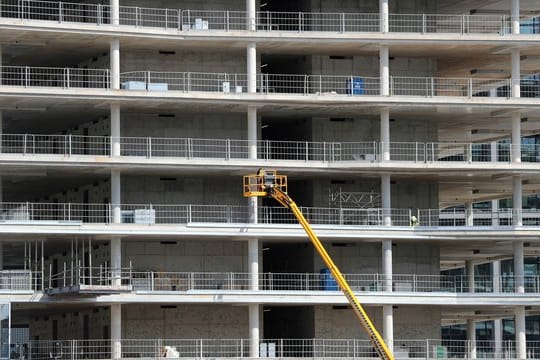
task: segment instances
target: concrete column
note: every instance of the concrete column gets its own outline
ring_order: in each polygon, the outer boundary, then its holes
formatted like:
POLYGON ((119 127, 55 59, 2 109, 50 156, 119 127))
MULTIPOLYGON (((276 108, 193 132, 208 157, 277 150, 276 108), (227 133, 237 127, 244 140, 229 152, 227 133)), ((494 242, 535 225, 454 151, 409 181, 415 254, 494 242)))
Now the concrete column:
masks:
MULTIPOLYGON (((257 111, 256 107, 252 106, 248 106, 247 114, 248 120, 248 147, 249 155, 248 153, 250 159, 257 159, 257 139, 258 135, 257 116, 257 111)), ((254 224, 258 223, 258 197, 248 197, 249 215, 249 222, 254 224)))
POLYGON ((250 358, 259 358, 259 341, 260 337, 259 304, 249 304, 249 325, 250 347, 250 358))
POLYGON ((255 291, 259 290, 259 243, 258 239, 254 238, 248 240, 248 267, 250 275, 250 289, 255 291))
MULTIPOLYGON (((4 112, 0 111, 0 153, 2 153, 3 137, 3 113, 4 112)), ((4 202, 3 201, 3 183, 1 175, 0 177, 0 203, 4 202)), ((0 68, 1 66, 1 52, 0 54, 0 68)), ((1 45, 0 47, 1 49, 1 45)), ((0 72, 1 74, 1 70, 0 72)))
POLYGON ((465 203, 466 213, 466 226, 470 226, 470 227, 474 226, 473 209, 473 203, 472 201, 465 203))
POLYGON ((112 217, 112 222, 117 224, 122 222, 121 215, 121 176, 120 171, 116 170, 111 170, 111 195, 112 217))
POLYGON ((500 261, 493 261, 492 264, 492 279, 493 293, 497 293, 501 292, 501 275, 500 271, 501 267, 500 265, 500 261))
POLYGON ((497 141, 492 141, 490 144, 490 158, 492 162, 498 162, 498 145, 497 141))
POLYGON ((511 0, 511 8, 512 28, 512 34, 519 34, 520 32, 520 1, 518 0, 511 0))
POLYGON ((521 163, 521 113, 513 113, 512 116, 512 148, 511 146, 512 153, 511 155, 513 163, 521 163))
POLYGON ((477 357, 476 344, 476 325, 474 321, 475 320, 469 319, 467 321, 467 338, 469 346, 468 353, 469 351, 469 356, 468 358, 472 359, 476 359, 477 357))
POLYGON ((110 242, 111 247, 110 248, 110 257, 112 277, 112 285, 117 287, 121 286, 121 272, 122 262, 121 243, 121 239, 117 237, 113 237, 110 242))
POLYGON ((247 59, 247 93, 257 93, 257 52, 256 43, 248 43, 246 53, 247 59))
POLYGON ((468 292, 473 293, 475 292, 475 267, 473 261, 469 260, 468 259, 465 263, 466 268, 467 284, 468 292))
POLYGON ((121 156, 121 128, 120 109, 120 105, 117 103, 111 103, 110 108, 110 124, 111 146, 111 156, 121 156))
POLYGON ((515 289, 515 293, 525 293, 524 280, 524 247, 523 240, 515 240, 512 242, 513 250, 514 277, 515 289))
POLYGON ((501 358, 502 356, 501 355, 503 351, 503 338, 502 321, 501 319, 498 319, 494 320, 494 337, 495 353, 497 358, 501 358))
POLYGON ((390 175, 385 174, 381 176, 381 196, 383 223, 386 226, 392 226, 391 209, 391 186, 390 175))
POLYGON ((520 77, 521 79, 520 70, 520 50, 515 48, 511 49, 511 71, 512 93, 512 97, 516 98, 520 98, 520 77))
POLYGON ((522 182, 521 178, 518 174, 517 176, 513 176, 513 226, 522 226, 522 182))
POLYGON ((389 50, 388 46, 381 46, 379 50, 380 66, 380 96, 390 96, 390 83, 389 60, 389 50))
POLYGON ((499 200, 492 200, 492 226, 499 226, 499 200))
POLYGON ((111 343, 112 348, 111 350, 112 354, 112 359, 121 359, 122 357, 121 345, 122 333, 122 309, 121 304, 111 304, 110 309, 110 319, 111 339, 111 343))
POLYGON ((114 25, 119 25, 120 23, 120 11, 119 0, 110 0, 110 4, 111 24, 114 25))
POLYGON ((120 43, 119 39, 111 39, 110 42, 110 65, 111 89, 116 90, 120 89, 120 43))
POLYGON ((382 268, 384 279, 384 286, 384 291, 392 292, 392 285, 393 269, 392 265, 393 261, 392 244, 392 240, 382 240, 382 268))
POLYGON ((393 354, 393 343, 394 339, 393 322, 393 305, 383 305, 383 338, 389 349, 393 354))
POLYGON ((380 22, 380 31, 383 33, 388 33, 389 31, 389 0, 379 0, 380 22))
POLYGON ((252 31, 256 31, 256 0, 246 0, 246 8, 248 20, 247 26, 247 30, 252 31))
POLYGON ((383 108, 380 112, 380 136, 381 148, 380 161, 390 161, 390 113, 388 108, 383 108))
POLYGON ((526 359, 526 327, 525 306, 518 306, 515 310, 515 331, 516 351, 516 355, 517 359, 526 359))

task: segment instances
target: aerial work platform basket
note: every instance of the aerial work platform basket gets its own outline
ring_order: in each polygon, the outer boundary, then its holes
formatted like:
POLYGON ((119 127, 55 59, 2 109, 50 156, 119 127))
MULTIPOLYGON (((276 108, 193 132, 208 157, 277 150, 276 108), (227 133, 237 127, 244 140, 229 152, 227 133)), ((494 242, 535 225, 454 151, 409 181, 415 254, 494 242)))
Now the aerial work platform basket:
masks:
POLYGON ((277 189, 286 194, 287 192, 287 175, 278 175, 276 170, 264 170, 260 169, 256 174, 247 175, 243 177, 243 191, 244 197, 270 197, 272 196, 270 192, 271 189, 277 189))

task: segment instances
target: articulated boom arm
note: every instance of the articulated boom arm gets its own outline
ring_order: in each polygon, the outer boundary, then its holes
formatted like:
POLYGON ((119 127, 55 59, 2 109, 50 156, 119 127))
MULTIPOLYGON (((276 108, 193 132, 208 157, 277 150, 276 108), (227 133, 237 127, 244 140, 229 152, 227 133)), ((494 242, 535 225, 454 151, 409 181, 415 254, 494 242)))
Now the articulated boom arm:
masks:
POLYGON ((381 359, 388 360, 394 360, 393 355, 378 332, 339 269, 335 264, 296 204, 286 192, 287 186, 286 177, 282 175, 277 175, 275 171, 261 171, 257 175, 244 176, 244 196, 259 196, 272 197, 282 205, 291 210, 307 234, 314 246, 336 281, 352 307, 354 312, 370 338, 371 342, 381 359))

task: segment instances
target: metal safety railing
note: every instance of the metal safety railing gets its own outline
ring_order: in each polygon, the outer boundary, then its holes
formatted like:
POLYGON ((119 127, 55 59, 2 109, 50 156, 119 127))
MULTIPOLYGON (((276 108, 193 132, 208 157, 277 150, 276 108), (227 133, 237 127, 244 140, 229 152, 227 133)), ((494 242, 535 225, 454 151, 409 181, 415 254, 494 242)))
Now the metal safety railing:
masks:
POLYGON ((19 269, 21 270, 0 270, 0 291, 33 291, 41 289, 41 279, 42 273, 38 271, 19 269))
MULTIPOLYGON (((315 75, 293 74, 257 74, 256 79, 256 94, 285 94, 331 96, 380 96, 380 77, 353 75, 315 75)), ((230 73, 176 72, 144 71, 133 71, 120 73, 121 88, 128 91, 143 91, 166 92, 170 91, 191 92, 210 92, 228 94, 244 94, 247 89, 247 75, 230 73)), ((390 96, 442 97, 490 97, 509 98, 511 81, 507 78, 450 78, 390 76, 390 96)), ((36 87, 109 89, 111 77, 109 69, 57 68, 49 67, 1 66, 0 84, 7 86, 36 87)), ((520 84, 522 97, 540 97, 540 82, 528 75, 523 77, 520 84)))
POLYGON ((108 69, 61 68, 49 67, 9 66, 1 66, 0 84, 6 86, 41 87, 51 87, 68 89, 71 88, 81 88, 108 89, 110 86, 110 73, 108 69))
POLYGON ((77 286, 102 287, 110 287, 108 288, 131 286, 132 277, 132 266, 115 269, 110 267, 107 263, 97 266, 83 266, 80 262, 69 264, 64 261, 62 271, 53 274, 53 267, 50 263, 48 273, 45 277, 44 285, 48 288, 61 288, 77 286))
MULTIPOLYGON (((214 359, 225 358, 230 359, 251 358, 250 350, 251 340, 247 339, 123 339, 117 341, 105 340, 30 340, 26 348, 22 348, 24 358, 39 360, 62 359, 87 359, 100 360, 111 359, 113 346, 118 350, 121 359, 142 358, 150 359, 171 358, 214 359)), ((439 359, 443 358, 466 359, 475 358, 508 359, 518 359, 516 341, 506 340, 499 342, 488 340, 452 340, 430 339, 406 340, 394 339, 394 354, 396 359, 439 359)), ((317 359, 340 358, 364 358, 375 359, 379 357, 373 350, 369 340, 349 339, 260 339, 258 343, 259 356, 263 358, 304 358, 317 359)), ((537 358, 540 354, 540 341, 526 341, 526 358, 537 358)))
MULTIPOLYGON (((507 275, 497 277, 476 275, 474 279, 474 284, 471 288, 468 277, 464 275, 429 275, 407 274, 393 274, 389 277, 383 274, 343 274, 354 292, 379 292, 387 290, 386 285, 389 280, 392 292, 437 293, 514 293, 517 276, 507 275)), ((251 291, 251 277, 250 273, 226 272, 171 272, 148 271, 132 273, 131 283, 134 291, 242 291, 251 291)), ((340 291, 336 282, 329 273, 322 271, 318 273, 259 273, 258 291, 269 292, 279 291, 290 292, 301 292, 340 291)), ((520 278, 526 293, 540 293, 540 275, 528 275, 520 278)))
MULTIPOLYGON (((80 156, 84 155, 95 156, 111 156, 111 144, 117 140, 120 145, 120 155, 130 157, 144 157, 148 158, 171 157, 191 159, 248 160, 250 156, 250 148, 252 144, 256 145, 258 160, 308 161, 327 162, 377 162, 382 161, 386 152, 389 161, 426 162, 460 162, 464 163, 485 162, 495 162, 510 163, 514 149, 510 143, 498 143, 493 146, 489 143, 425 142, 393 142, 389 143, 371 142, 328 142, 263 140, 252 142, 247 140, 227 139, 175 138, 145 137, 122 137, 118 139, 107 136, 92 136, 45 134, 0 134, 0 154, 45 155, 80 156)), ((540 145, 530 144, 522 144, 521 149, 522 162, 540 162, 540 145)))
MULTIPOLYGON (((172 29, 183 31, 210 30, 229 31, 248 30, 248 12, 240 10, 210 10, 155 8, 132 6, 119 6, 119 24, 127 26, 172 29)), ((354 33, 363 32, 381 32, 380 14, 376 13, 336 12, 282 12, 258 11, 255 19, 256 31, 354 33)), ((416 14, 394 14, 389 15, 388 31, 392 32, 407 33, 493 34, 504 35, 511 33, 511 15, 502 15, 416 14)), ((109 5, 50 1, 22 0, 2 0, 0 13, 1 17, 28 20, 85 23, 98 25, 111 23, 111 9, 109 5)), ((529 17, 522 16, 521 20, 524 33, 534 33, 529 30, 529 17)))
MULTIPOLYGON (((118 205, 108 204, 68 203, 6 203, 0 203, 0 222, 24 223, 40 221, 71 224, 80 223, 108 224, 113 223, 148 225, 163 224, 214 223, 223 224, 245 224, 250 223, 249 207, 241 205, 156 204, 122 204, 118 205), (116 212, 118 219, 113 218, 116 212)), ((315 225, 350 226, 396 226, 407 227, 411 226, 432 227, 493 226, 509 226, 518 215, 523 219, 523 224, 527 226, 540 226, 540 210, 530 209, 517 210, 509 209, 501 209, 497 211, 474 209, 470 217, 474 222, 468 225, 469 215, 467 211, 461 208, 435 209, 401 209, 300 207, 301 211, 310 223, 315 225)), ((296 218, 286 209, 279 207, 258 207, 258 220, 259 224, 297 225, 296 218)))

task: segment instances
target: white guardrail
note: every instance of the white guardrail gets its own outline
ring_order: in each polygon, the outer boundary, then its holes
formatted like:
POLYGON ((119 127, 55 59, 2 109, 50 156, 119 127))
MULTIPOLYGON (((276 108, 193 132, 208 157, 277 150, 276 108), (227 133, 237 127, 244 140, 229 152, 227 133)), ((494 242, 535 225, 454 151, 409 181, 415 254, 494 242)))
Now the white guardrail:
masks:
MULTIPOLYGON (((293 74, 258 74, 256 80, 257 84, 256 93, 261 94, 286 94, 332 96, 380 96, 380 78, 360 75, 315 75, 293 74)), ((244 94, 247 88, 247 75, 230 73, 176 72, 142 71, 120 73, 121 88, 128 91, 143 91, 166 92, 170 91, 191 92, 210 92, 232 94, 244 94)), ((390 76, 390 96, 441 97, 493 97, 506 98, 510 97, 510 78, 454 78, 390 76)), ((0 86, 45 87, 69 89, 73 88, 110 89, 110 69, 57 68, 51 67, 1 66, 0 86)), ((522 97, 540 97, 540 80, 535 79, 535 75, 525 75, 520 81, 522 97)))
MULTIPOLYGON (((134 291, 188 291, 207 290, 230 291, 249 291, 251 286, 251 275, 247 273, 223 272, 148 272, 133 272, 131 282, 134 291)), ((390 279, 393 292, 413 292, 423 293, 427 292, 462 293, 472 292, 479 293, 494 293, 494 283, 499 285, 498 292, 505 293, 513 293, 515 289, 515 282, 517 278, 512 275, 499 277, 495 279, 491 276, 475 276, 475 284, 474 289, 469 289, 467 276, 457 275, 435 275, 393 274, 390 279)), ((336 282, 329 273, 322 271, 318 273, 259 273, 259 291, 289 291, 299 292, 340 291, 336 282)), ((385 291, 385 285, 388 277, 383 274, 343 274, 354 292, 380 292, 385 291)), ((540 293, 540 275, 532 275, 522 277, 526 293, 540 293)))
MULTIPOLYGON (((144 225, 165 224, 213 223, 224 224, 246 224, 250 222, 249 207, 240 205, 151 204, 123 204, 119 205, 87 203, 59 203, 5 202, 0 204, 0 222, 29 222, 42 221, 62 223, 67 222, 105 224, 113 223, 113 212, 119 214, 119 223, 144 225)), ((349 226, 383 226, 390 220, 391 226, 450 227, 461 227, 466 225, 468 214, 463 208, 433 209, 416 209, 346 208, 299 207, 311 224, 318 225, 349 226)), ((512 219, 520 214, 525 226, 540 226, 540 210, 526 209, 516 211, 512 209, 501 209, 497 211, 475 209, 472 214, 473 226, 508 226, 512 224, 512 219)), ((263 224, 298 224, 296 219, 289 210, 281 207, 258 207, 258 223, 263 224)))
MULTIPOLYGON (((152 359, 175 358, 206 359, 237 359, 250 357, 250 339, 122 339, 117 342, 109 340, 31 340, 26 344, 19 346, 16 358, 38 360, 63 359, 81 359, 104 360, 112 358, 112 349, 121 349, 121 358, 130 359, 137 358, 152 359)), ((506 340, 499 344, 489 340, 442 340, 436 339, 414 340, 396 340, 394 342, 394 355, 396 359, 470 359, 473 351, 479 358, 502 359, 516 359, 516 341, 506 340)), ((305 359, 360 358, 376 359, 378 357, 369 340, 347 339, 259 339, 259 356, 265 358, 301 358, 305 359)), ((527 358, 537 358, 540 354, 540 341, 527 341, 527 358)))
MULTIPOLYGON (((447 162, 480 163, 490 162, 511 163, 513 147, 510 143, 497 143, 495 151, 490 143, 424 142, 393 142, 389 143, 371 142, 321 142, 261 140, 256 142, 258 160, 306 161, 331 162, 380 162, 385 152, 389 153, 389 161, 424 162, 447 162)), ((140 137, 119 137, 120 156, 153 158, 166 157, 175 157, 189 159, 249 160, 251 142, 247 140, 227 139, 175 138, 140 137)), ((82 156, 111 156, 111 146, 113 139, 108 136, 93 136, 42 134, 0 134, 0 154, 41 155, 82 156)), ((522 162, 540 162, 540 144, 522 144, 521 149, 522 162)))
MULTIPOLYGON (((232 31, 247 30, 249 22, 246 11, 226 10, 202 10, 155 8, 128 6, 120 6, 119 23, 126 26, 174 29, 181 31, 232 31)), ((313 12, 281 12, 259 11, 255 17, 256 31, 303 32, 334 32, 338 33, 361 32, 381 32, 379 13, 313 12)), ((389 14, 389 32, 414 33, 491 34, 505 35, 511 33, 511 15, 410 14, 389 14)), ((24 0, 3 0, 1 4, 1 17, 25 20, 35 20, 61 22, 70 22, 101 25, 111 23, 111 10, 109 5, 82 3, 24 0)), ((521 17, 521 33, 535 33, 534 22, 530 21, 531 17, 521 17)))

